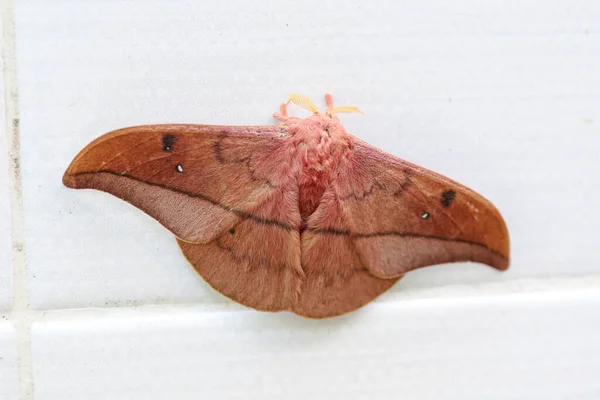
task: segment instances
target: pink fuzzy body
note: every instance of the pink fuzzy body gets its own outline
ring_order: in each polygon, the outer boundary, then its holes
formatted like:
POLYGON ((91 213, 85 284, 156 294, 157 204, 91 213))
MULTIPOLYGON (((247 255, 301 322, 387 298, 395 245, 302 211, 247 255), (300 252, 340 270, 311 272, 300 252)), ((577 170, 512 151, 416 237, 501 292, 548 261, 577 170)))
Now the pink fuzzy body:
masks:
POLYGON ((299 206, 302 222, 305 223, 310 215, 314 213, 321 199, 333 176, 332 172, 337 170, 343 158, 349 157, 353 145, 351 136, 345 130, 336 118, 320 115, 314 115, 305 119, 291 118, 286 121, 291 137, 287 145, 291 147, 290 151, 297 166, 293 169, 298 171, 297 182, 299 190, 299 206))

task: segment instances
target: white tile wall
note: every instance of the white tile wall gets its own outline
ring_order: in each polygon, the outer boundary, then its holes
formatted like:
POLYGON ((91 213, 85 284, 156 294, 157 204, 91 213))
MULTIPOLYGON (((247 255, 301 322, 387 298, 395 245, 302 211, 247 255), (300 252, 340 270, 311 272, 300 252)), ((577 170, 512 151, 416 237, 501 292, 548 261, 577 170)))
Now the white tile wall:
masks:
POLYGON ((448 301, 444 300, 380 303, 351 315, 328 321, 303 320, 286 315, 257 314, 251 311, 208 312, 203 309, 147 311, 131 310, 85 317, 75 314, 63 318, 58 311, 47 313, 47 320, 33 325, 34 373, 37 399, 55 399, 58 393, 65 398, 106 399, 196 399, 200 398, 255 399, 454 399, 458 400, 505 399, 551 400, 566 399, 597 399, 600 395, 600 344, 597 339, 600 301, 598 293, 584 292, 535 297, 523 296, 448 301))
POLYGON ((7 321, 6 317, 0 316, 0 399, 16 399, 19 389, 19 363, 15 331, 12 323, 7 321))
MULTIPOLYGON (((3 61, 16 62, 18 91, 19 133, 25 231, 25 258, 11 263, 10 199, 7 148, 10 131, 0 135, 0 220, 6 223, 0 233, 0 315, 19 321, 21 399, 30 399, 28 379, 34 378, 35 398, 236 398, 301 398, 308 397, 455 399, 597 399, 600 391, 594 372, 600 370, 598 303, 600 295, 599 255, 596 240, 600 217, 600 4, 591 0, 459 0, 355 1, 251 2, 242 0, 85 2, 73 0, 16 0, 0 2, 4 31, 16 35, 16 60, 4 46, 3 61), (171 234, 140 211, 102 192, 69 190, 61 185, 62 172, 80 149, 103 132, 130 125, 163 122, 264 124, 290 92, 305 93, 320 103, 328 90, 340 104, 358 105, 366 114, 342 116, 348 130, 385 150, 459 180, 489 197, 505 215, 512 238, 512 267, 506 274, 473 263, 434 267, 412 272, 379 301, 355 314, 330 321, 305 321, 290 315, 266 315, 233 305, 198 278, 181 255, 171 234), (13 278, 26 269, 27 278, 13 295, 30 299, 30 309, 11 313, 13 278), (26 349, 31 338, 33 359, 26 349)), ((5 347, 0 324, 0 373, 7 367, 16 377, 16 349, 5 347)), ((0 374, 0 399, 12 399, 17 390, 1 381, 11 373, 0 374)), ((2 129, 9 127, 1 110, 2 129)))
POLYGON ((9 161, 10 155, 9 150, 12 137, 12 131, 13 121, 6 117, 11 115, 9 111, 10 106, 6 103, 12 101, 9 91, 10 85, 5 85, 5 78, 11 75, 5 71, 11 67, 10 62, 5 62, 5 58, 10 57, 10 41, 4 33, 11 30, 10 25, 6 25, 5 4, 0 4, 0 39, 2 43, 2 56, 0 60, 0 399, 12 400, 18 398, 20 390, 20 355, 18 349, 18 336, 14 324, 11 320, 14 294, 13 285, 12 239, 11 202, 11 193, 12 185, 10 176, 13 172, 13 161, 9 161))

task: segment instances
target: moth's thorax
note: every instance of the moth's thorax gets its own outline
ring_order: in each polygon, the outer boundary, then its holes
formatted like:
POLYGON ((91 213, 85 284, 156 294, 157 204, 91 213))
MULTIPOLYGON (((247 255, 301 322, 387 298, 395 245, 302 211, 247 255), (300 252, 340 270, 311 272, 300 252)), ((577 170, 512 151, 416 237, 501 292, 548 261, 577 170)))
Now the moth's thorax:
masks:
POLYGON ((337 170, 340 163, 344 158, 349 156, 349 151, 352 147, 352 141, 351 137, 336 118, 317 114, 305 119, 299 120, 291 126, 292 139, 294 144, 295 160, 298 170, 299 201, 301 217, 305 222, 316 209, 332 177, 332 173, 337 170))

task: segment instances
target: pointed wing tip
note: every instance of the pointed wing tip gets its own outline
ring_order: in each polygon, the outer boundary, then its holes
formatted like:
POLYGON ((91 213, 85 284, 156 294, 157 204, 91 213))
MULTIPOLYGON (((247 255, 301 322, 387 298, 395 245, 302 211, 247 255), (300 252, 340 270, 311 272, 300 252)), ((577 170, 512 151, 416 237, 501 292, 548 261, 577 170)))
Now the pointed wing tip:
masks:
POLYGON ((493 228, 487 228, 482 234, 483 240, 479 241, 479 245, 483 247, 484 252, 476 257, 473 261, 479 262, 490 266, 499 271, 504 271, 509 268, 510 260, 510 237, 507 226, 503 217, 495 206, 490 203, 489 201, 485 200, 491 213, 487 220, 493 228))
POLYGON ((498 244, 497 240, 494 247, 489 245, 493 243, 488 243, 487 251, 489 255, 488 260, 483 260, 484 257, 480 257, 480 259, 475 261, 484 262, 482 263, 486 264, 499 271, 504 271, 508 269, 510 264, 510 245, 509 240, 508 233, 504 225, 505 234, 498 244))
POLYGON ((496 254, 496 257, 493 258, 493 261, 488 264, 489 265, 495 269, 499 271, 506 271, 509 267, 510 263, 509 261, 509 257, 504 255, 501 256, 496 254))
POLYGON ((77 188, 77 181, 74 176, 73 176, 69 173, 68 169, 64 174, 62 178, 62 181, 63 185, 69 188, 77 188))
POLYGON ((74 163, 71 163, 67 169, 64 173, 62 178, 62 182, 66 187, 76 189, 81 188, 81 179, 78 179, 78 177, 74 172, 74 163))
POLYGON ((510 238, 507 226, 502 216, 498 213, 502 226, 502 238, 498 247, 500 251, 495 253, 497 256, 497 262, 491 266, 500 271, 504 271, 508 269, 510 264, 510 238))

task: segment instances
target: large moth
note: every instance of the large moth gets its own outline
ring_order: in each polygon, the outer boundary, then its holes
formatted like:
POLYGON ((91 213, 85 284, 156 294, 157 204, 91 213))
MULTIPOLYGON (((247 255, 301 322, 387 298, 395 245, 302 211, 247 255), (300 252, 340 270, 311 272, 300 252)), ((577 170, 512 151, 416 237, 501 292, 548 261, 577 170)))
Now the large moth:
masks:
POLYGON ((485 264, 504 271, 509 265, 509 236, 503 218, 490 202, 470 189, 443 176, 388 154, 349 134, 340 123, 337 113, 359 111, 354 107, 334 107, 330 94, 326 96, 327 112, 321 113, 305 96, 293 95, 275 116, 282 124, 270 126, 229 126, 173 124, 130 127, 107 133, 89 144, 75 158, 63 176, 64 185, 73 188, 90 188, 108 192, 146 212, 174 234, 183 253, 195 269, 212 287, 233 300, 262 311, 290 311, 306 317, 321 318, 336 316, 358 309, 391 287, 409 271, 425 266, 460 261, 471 261, 485 264), (288 117, 286 107, 291 102, 313 112, 308 118, 288 117))

